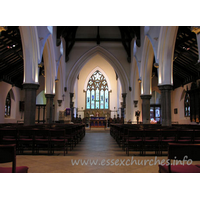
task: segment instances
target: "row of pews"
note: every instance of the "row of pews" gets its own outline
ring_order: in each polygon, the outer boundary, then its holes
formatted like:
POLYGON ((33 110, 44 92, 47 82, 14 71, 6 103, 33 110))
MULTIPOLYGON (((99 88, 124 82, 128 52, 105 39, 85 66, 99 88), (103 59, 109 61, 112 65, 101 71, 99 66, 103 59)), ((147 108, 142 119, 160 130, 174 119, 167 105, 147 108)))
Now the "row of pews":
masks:
POLYGON ((200 126, 186 126, 176 125, 178 126, 165 127, 158 124, 110 124, 110 134, 116 141, 121 148, 125 151, 128 156, 131 151, 136 151, 140 152, 140 155, 146 155, 146 152, 152 152, 156 155, 162 156, 164 152, 168 152, 168 143, 179 143, 192 144, 196 144, 200 143, 200 126))
POLYGON ((33 155, 38 154, 45 154, 52 155, 56 151, 61 151, 64 155, 68 153, 68 150, 73 150, 74 147, 82 140, 85 135, 85 124, 63 124, 40 124, 25 126, 22 124, 0 124, 0 145, 5 145, 14 144, 16 147, 16 154, 31 154, 33 155))

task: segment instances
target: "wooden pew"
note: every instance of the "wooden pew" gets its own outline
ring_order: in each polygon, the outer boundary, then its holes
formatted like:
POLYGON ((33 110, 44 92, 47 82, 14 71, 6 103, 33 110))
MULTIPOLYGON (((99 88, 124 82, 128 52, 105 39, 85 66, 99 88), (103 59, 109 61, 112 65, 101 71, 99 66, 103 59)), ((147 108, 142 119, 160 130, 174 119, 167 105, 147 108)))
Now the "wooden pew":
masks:
POLYGON ((166 164, 159 164, 159 172, 162 173, 200 173, 200 169, 199 165, 194 165, 193 166, 192 161, 200 161, 200 144, 194 144, 176 143, 169 143, 168 150, 168 159, 166 164), (173 159, 174 161, 174 162, 172 161, 173 159))

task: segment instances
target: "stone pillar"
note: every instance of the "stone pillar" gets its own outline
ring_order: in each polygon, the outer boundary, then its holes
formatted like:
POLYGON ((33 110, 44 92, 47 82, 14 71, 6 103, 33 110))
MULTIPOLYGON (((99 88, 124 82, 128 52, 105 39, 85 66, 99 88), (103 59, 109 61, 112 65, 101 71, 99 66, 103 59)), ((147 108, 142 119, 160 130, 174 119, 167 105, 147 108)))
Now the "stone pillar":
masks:
POLYGON ((71 115, 71 121, 74 117, 74 111, 73 106, 74 108, 74 101, 73 103, 72 99, 74 95, 74 93, 70 93, 70 101, 71 115))
POLYGON ((122 117, 125 118, 124 109, 125 111, 126 105, 126 97, 127 93, 122 93, 123 102, 121 110, 121 119, 122 117))
POLYGON ((37 84, 25 83, 24 82, 23 87, 25 91, 25 103, 24 107, 25 105, 24 112, 24 125, 34 125, 35 123, 36 104, 36 91, 39 87, 39 85, 37 84))
POLYGON ((161 85, 163 86, 158 86, 161 91, 161 122, 162 126, 171 126, 171 91, 173 88, 173 86, 171 85, 161 85))
POLYGON ((141 95, 142 103, 142 120, 143 124, 150 124, 150 103, 151 95, 141 95))
POLYGON ((46 123, 50 123, 48 124, 52 123, 53 115, 53 99, 55 95, 53 94, 45 94, 46 100, 46 123))

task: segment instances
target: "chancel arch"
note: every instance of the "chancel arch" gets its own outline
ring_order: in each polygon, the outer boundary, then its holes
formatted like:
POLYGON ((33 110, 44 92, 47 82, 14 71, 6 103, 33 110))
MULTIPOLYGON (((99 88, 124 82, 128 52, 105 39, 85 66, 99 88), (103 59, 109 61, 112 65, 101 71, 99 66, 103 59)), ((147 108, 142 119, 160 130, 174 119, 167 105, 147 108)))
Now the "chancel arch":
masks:
POLYGON ((87 62, 91 59, 97 55, 99 55, 105 59, 114 69, 117 73, 119 77, 121 82, 122 88, 123 93, 126 93, 128 89, 128 78, 125 71, 123 67, 117 59, 108 51, 104 48, 100 46, 95 46, 95 47, 86 52, 84 55, 83 54, 79 60, 75 63, 70 72, 67 78, 67 88, 69 88, 69 91, 73 92, 74 90, 74 85, 77 77, 80 71, 87 62))

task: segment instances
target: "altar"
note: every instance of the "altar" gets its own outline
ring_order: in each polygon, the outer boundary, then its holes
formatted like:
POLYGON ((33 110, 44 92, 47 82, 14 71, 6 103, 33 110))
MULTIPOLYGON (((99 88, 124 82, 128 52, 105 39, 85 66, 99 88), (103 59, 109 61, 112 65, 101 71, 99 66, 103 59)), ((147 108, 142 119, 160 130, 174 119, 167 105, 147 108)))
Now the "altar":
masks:
POLYGON ((106 128, 106 121, 105 117, 90 117, 90 128, 106 128))

